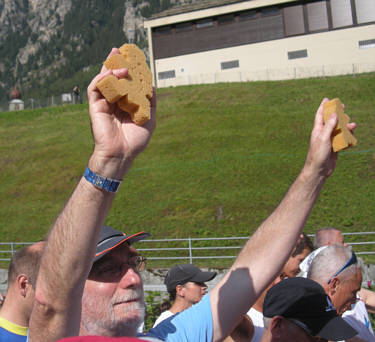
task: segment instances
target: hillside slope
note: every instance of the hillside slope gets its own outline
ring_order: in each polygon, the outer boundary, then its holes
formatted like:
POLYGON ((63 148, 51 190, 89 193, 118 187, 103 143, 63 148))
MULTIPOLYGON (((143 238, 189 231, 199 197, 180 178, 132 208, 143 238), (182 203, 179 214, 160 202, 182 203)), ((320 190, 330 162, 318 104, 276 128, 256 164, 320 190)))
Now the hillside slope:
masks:
MULTIPOLYGON (((318 227, 334 225, 346 231, 375 230, 375 158, 373 136, 375 129, 375 74, 360 76, 278 82, 263 82, 223 84, 171 88, 158 90, 158 125, 149 147, 136 161, 122 186, 106 223, 122 230, 133 232, 141 230, 149 231, 154 238, 248 236, 274 209, 303 165, 315 111, 324 96, 341 98, 346 105, 346 112, 359 124, 356 133, 359 143, 355 148, 340 154, 337 169, 325 186, 306 226, 307 232, 314 232, 318 227)), ((35 241, 47 232, 81 176, 92 148, 89 120, 86 105, 78 105, 0 114, 0 241, 35 241)))

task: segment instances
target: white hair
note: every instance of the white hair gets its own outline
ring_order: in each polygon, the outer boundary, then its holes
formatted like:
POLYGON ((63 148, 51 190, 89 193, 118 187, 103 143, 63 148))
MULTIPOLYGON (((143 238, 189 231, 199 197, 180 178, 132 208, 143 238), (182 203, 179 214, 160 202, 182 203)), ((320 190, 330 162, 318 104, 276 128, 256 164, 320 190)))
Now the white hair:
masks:
MULTIPOLYGON (((341 245, 330 245, 323 249, 313 260, 310 265, 307 277, 321 284, 326 284, 334 275, 337 272, 349 261, 352 256, 353 251, 350 247, 341 245)), ((342 279, 346 279, 355 274, 360 266, 359 266, 358 262, 346 268, 336 276, 342 279)))

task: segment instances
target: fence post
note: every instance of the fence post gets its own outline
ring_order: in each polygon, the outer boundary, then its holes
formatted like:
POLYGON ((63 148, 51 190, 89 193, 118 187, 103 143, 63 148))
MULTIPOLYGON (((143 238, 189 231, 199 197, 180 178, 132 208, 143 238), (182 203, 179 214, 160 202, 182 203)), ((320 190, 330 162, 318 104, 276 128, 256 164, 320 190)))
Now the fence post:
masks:
POLYGON ((190 264, 191 264, 193 263, 192 258, 192 248, 191 243, 191 239, 190 236, 188 240, 189 244, 189 256, 190 264))
POLYGON ((13 257, 14 251, 14 244, 15 243, 11 242, 11 257, 13 257))

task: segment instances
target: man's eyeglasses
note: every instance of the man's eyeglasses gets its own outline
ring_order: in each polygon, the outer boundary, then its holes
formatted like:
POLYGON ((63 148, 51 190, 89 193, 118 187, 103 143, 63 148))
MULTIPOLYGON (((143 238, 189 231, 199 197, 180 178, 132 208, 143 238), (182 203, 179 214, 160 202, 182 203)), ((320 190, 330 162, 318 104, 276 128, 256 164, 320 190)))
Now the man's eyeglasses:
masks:
POLYGON ((352 256, 351 257, 336 273, 328 280, 328 284, 330 284, 330 283, 333 279, 334 278, 347 268, 352 265, 357 263, 357 259, 355 254, 356 253, 352 252, 352 256))
POLYGON ((110 258, 104 262, 100 262, 100 259, 98 262, 94 263, 90 272, 90 277, 96 277, 105 278, 109 280, 113 280, 118 278, 122 276, 127 269, 131 268, 141 273, 146 267, 146 258, 140 255, 136 255, 129 258, 127 262, 121 263, 114 263, 110 258))

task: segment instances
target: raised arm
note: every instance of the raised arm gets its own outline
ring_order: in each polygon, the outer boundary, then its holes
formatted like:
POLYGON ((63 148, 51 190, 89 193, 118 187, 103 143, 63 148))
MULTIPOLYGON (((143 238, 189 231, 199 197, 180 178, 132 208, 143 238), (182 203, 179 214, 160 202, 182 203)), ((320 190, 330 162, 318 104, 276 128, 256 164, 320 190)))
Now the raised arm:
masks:
MULTIPOLYGON (((36 287, 35 303, 30 322, 30 338, 31 342, 40 341, 55 341, 62 337, 78 335, 79 331, 81 310, 81 303, 84 284, 91 267, 99 234, 112 202, 116 194, 98 188, 82 177, 69 200, 50 231, 48 240, 42 260, 36 287)), ((95 145, 94 150, 88 162, 89 169, 101 176, 121 181, 129 169, 134 159, 147 145, 155 126, 155 94, 152 101, 152 119, 142 126, 135 125, 124 112, 120 111, 116 105, 109 104, 102 96, 96 87, 97 83, 107 75, 112 73, 119 78, 125 78, 128 70, 122 69, 108 72, 104 67, 100 74, 93 79, 87 90, 92 131, 95 145)), ((118 49, 113 49, 109 55, 119 53, 118 49)))
MULTIPOLYGON (((323 185, 325 181, 334 170, 338 154, 332 151, 330 136, 337 122, 337 118, 334 114, 325 125, 323 121, 323 103, 329 100, 324 99, 317 112, 311 136, 309 151, 303 168, 296 180, 292 185, 279 205, 274 211, 261 225, 246 244, 227 274, 210 293, 211 305, 214 328, 214 341, 220 341, 223 337, 227 336, 240 319, 249 309, 263 291, 281 270, 292 251, 323 185)), ((355 124, 350 124, 349 128, 354 130, 355 124)))

